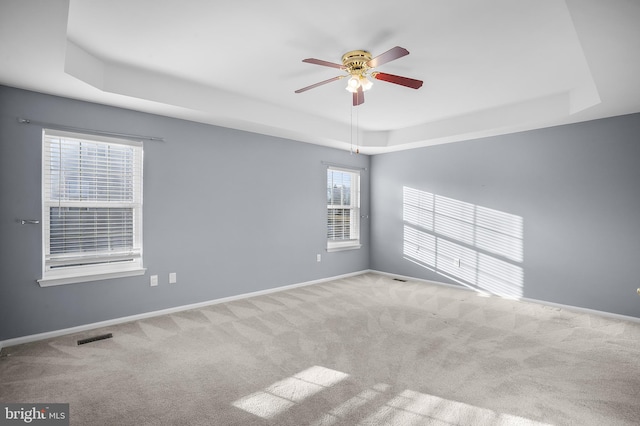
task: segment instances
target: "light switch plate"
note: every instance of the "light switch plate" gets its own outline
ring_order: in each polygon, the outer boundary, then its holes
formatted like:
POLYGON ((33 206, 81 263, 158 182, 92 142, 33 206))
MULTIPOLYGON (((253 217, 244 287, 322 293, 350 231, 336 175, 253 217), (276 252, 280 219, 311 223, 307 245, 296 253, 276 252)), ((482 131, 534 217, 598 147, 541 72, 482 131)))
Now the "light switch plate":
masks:
POLYGON ((177 282, 177 275, 174 271, 173 273, 169 273, 169 283, 172 284, 177 282))
POLYGON ((157 286, 158 284, 158 276, 156 275, 151 275, 150 278, 150 286, 157 286))

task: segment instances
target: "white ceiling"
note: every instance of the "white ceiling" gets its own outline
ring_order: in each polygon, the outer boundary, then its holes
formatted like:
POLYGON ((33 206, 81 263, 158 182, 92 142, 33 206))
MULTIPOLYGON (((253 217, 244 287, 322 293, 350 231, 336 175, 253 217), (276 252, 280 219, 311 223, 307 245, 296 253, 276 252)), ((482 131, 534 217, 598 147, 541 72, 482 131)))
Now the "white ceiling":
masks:
POLYGON ((0 84, 345 149, 358 142, 361 152, 372 154, 631 113, 640 112, 640 0, 397 0, 367 0, 307 2, 299 0, 0 0, 0 84), (353 108, 343 79, 297 95, 295 90, 341 74, 340 70, 301 62, 308 57, 339 63, 343 52, 364 48, 375 56, 397 45, 410 50, 410 55, 378 67, 379 71, 425 80, 419 91, 376 80, 366 95, 366 104, 353 108), (352 119, 359 130, 357 138, 351 132, 352 119))

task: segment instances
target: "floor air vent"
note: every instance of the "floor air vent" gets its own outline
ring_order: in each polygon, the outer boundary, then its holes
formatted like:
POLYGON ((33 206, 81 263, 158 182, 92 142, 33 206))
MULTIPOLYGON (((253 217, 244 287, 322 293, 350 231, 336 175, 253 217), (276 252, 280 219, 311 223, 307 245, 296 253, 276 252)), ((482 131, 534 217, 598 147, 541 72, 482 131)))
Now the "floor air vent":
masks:
POLYGON ((77 341, 77 345, 81 345, 89 343, 96 341, 112 338, 113 337, 112 333, 107 333, 109 334, 105 334, 83 339, 77 341))
POLYGON ((407 282, 407 280, 397 278, 393 278, 393 280, 401 282, 407 282))

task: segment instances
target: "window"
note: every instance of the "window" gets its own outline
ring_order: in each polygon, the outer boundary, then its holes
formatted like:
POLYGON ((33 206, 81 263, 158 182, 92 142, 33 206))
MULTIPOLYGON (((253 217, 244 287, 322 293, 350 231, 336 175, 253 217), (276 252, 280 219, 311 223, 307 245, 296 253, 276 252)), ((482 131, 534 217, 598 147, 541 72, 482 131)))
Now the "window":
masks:
POLYGON ((360 248, 360 171, 329 167, 327 171, 327 251, 333 251, 360 248))
POLYGON ((112 138, 45 129, 43 133, 42 180, 43 266, 43 276, 39 283, 43 286, 55 285, 143 274, 142 259, 142 143, 112 138))

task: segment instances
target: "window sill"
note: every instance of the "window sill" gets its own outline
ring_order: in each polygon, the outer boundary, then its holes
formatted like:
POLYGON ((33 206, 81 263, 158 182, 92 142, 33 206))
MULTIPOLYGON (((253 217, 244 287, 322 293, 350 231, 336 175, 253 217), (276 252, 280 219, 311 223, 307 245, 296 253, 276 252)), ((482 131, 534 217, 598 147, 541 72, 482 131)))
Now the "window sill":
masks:
POLYGON ((361 248, 363 246, 360 244, 353 244, 349 245, 342 245, 328 246, 326 250, 328 251, 326 252, 334 252, 350 250, 356 250, 361 248))
POLYGON ((70 284, 86 282, 109 279, 145 275, 146 268, 136 268, 125 270, 101 273, 96 273, 84 275, 65 275, 61 274, 44 278, 37 281, 41 287, 45 287, 70 284))

